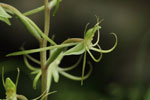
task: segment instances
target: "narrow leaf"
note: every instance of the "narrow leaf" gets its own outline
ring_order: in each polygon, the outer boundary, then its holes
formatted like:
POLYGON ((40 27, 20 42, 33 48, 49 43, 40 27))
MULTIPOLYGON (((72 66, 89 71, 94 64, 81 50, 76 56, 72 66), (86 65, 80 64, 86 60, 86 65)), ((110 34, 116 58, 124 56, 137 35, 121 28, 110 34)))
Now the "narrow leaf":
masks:
POLYGON ((9 25, 11 25, 11 24, 8 18, 12 18, 11 17, 0 5, 0 20, 4 22, 9 25))
POLYGON ((57 0, 56 6, 53 13, 53 15, 54 17, 57 11, 58 11, 60 2, 62 0, 57 0))
POLYGON ((0 17, 11 18, 11 17, 0 5, 0 17))
POLYGON ((0 16, 0 20, 4 22, 9 25, 11 25, 11 24, 8 18, 5 18, 0 16))
POLYGON ((56 48, 60 48, 72 46, 76 44, 77 43, 67 43, 69 44, 64 44, 52 46, 41 48, 29 50, 20 51, 12 53, 11 53, 5 56, 13 56, 22 55, 26 54, 35 53, 48 50, 56 48))
POLYGON ((42 32, 40 28, 30 19, 27 17, 26 16, 26 20, 32 25, 30 26, 34 26, 32 27, 37 31, 40 36, 41 34, 41 38, 42 37, 49 42, 54 45, 56 45, 56 43, 46 35, 42 32))
POLYGON ((26 28, 30 33, 33 37, 34 36, 39 42, 41 40, 41 36, 40 35, 33 25, 30 23, 29 18, 23 15, 18 15, 19 18, 26 28))

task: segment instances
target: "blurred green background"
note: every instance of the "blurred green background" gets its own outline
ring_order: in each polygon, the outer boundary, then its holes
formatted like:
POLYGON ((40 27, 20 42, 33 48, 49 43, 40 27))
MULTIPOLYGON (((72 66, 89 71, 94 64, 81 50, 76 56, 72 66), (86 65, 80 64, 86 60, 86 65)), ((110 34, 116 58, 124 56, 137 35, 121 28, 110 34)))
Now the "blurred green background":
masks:
MULTIPOLYGON (((102 27, 101 32, 100 44, 103 49, 108 49, 113 46, 114 42, 114 38, 108 33, 114 32, 117 34, 119 41, 117 48, 112 52, 108 54, 104 54, 102 61, 98 63, 93 62, 88 55, 88 60, 92 61, 94 68, 92 75, 85 81, 83 86, 78 82, 67 79, 62 76, 60 78, 60 82, 52 85, 52 90, 55 90, 59 92, 49 96, 49 100, 150 100, 150 38, 150 8, 148 0, 94 0, 62 0, 59 10, 55 17, 51 16, 51 29, 50 36, 55 35, 55 39, 57 43, 60 43, 69 37, 83 37, 83 34, 85 26, 88 22, 90 23, 89 27, 92 27, 96 22, 95 14, 101 18, 99 19, 105 19, 101 24, 102 27)), ((23 60, 21 56, 17 57, 5 57, 5 55, 11 52, 18 51, 20 46, 25 42, 25 48, 28 49, 37 48, 38 44, 35 39, 31 36, 21 23, 14 17, 11 21, 12 25, 13 26, 9 26, 2 22, 0 22, 0 73, 1 75, 1 69, 4 65, 5 69, 5 76, 10 76, 14 82, 17 74, 16 68, 19 67, 21 71, 18 88, 18 93, 23 94, 29 98, 34 98, 40 95, 40 82, 39 82, 37 91, 32 89, 32 81, 34 77, 31 75, 29 70, 24 66, 23 60)), ((2 2, 10 4, 16 7, 22 12, 24 12, 37 7, 43 4, 43 0, 0 0, 2 2)), ((30 16, 38 25, 43 30, 43 12, 30 16)), ((77 59, 71 58, 66 58, 62 64, 62 66, 68 66, 74 63, 77 59)), ((0 80, 0 98, 4 98, 5 94, 3 86, 0 80)), ((74 70, 72 73, 76 75, 81 75, 81 68, 78 69, 74 70)), ((37 55, 34 56, 38 57, 37 55)))

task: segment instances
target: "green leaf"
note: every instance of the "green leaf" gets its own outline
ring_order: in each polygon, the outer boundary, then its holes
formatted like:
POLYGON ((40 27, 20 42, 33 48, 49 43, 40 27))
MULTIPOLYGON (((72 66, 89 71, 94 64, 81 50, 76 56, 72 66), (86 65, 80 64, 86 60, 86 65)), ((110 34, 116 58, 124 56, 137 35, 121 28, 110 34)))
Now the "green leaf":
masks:
POLYGON ((54 10, 53 15, 54 17, 59 8, 59 3, 60 5, 61 0, 57 0, 55 9, 54 10))
POLYGON ((37 30, 36 28, 35 30, 35 28, 31 23, 29 18, 23 15, 18 15, 18 16, 20 20, 24 25, 28 31, 29 31, 32 36, 34 36, 39 42, 41 39, 41 37, 37 30))
POLYGON ((11 18, 11 17, 0 5, 0 16, 3 17, 7 18, 11 18))
POLYGON ((13 56, 22 55, 26 54, 35 53, 48 50, 56 48, 60 48, 72 46, 76 44, 77 43, 67 43, 69 44, 64 44, 52 46, 41 48, 29 50, 20 51, 12 53, 11 53, 5 56, 13 56))
POLYGON ((80 42, 82 43, 79 43, 74 47, 68 50, 63 54, 65 55, 79 55, 84 53, 86 49, 85 48, 84 42, 80 42))
MULTIPOLYGON (((29 19, 27 16, 25 21, 29 22, 30 25, 32 25, 28 28, 33 27, 33 29, 37 32, 34 34, 40 35, 46 40, 51 43, 51 44, 56 45, 56 43, 46 35, 42 32, 40 28, 30 19, 29 19)), ((25 17, 25 16, 24 15, 24 17, 25 17)))
POLYGON ((9 22, 8 18, 0 17, 0 20, 4 22, 9 25, 11 25, 10 20, 9 22))
POLYGON ((11 17, 0 5, 0 20, 4 22, 9 25, 11 25, 11 24, 8 18, 12 18, 11 17))

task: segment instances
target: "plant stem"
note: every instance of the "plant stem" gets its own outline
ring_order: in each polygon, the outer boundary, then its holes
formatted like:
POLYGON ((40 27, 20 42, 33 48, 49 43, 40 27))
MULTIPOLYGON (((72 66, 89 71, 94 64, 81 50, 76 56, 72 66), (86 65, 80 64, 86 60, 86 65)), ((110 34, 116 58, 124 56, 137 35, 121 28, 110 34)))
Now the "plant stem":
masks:
MULTIPOLYGON (((26 16, 32 15, 42 11, 44 10, 44 6, 42 6, 31 10, 24 13, 22 13, 26 16)), ((57 1, 58 0, 54 0, 50 1, 48 5, 49 9, 51 9, 56 5, 57 1)))
MULTIPOLYGON (((45 93, 45 96, 48 92, 47 87, 47 82, 48 84, 47 80, 48 76, 47 78, 47 66, 45 65, 46 63, 47 56, 46 58, 47 54, 46 51, 42 51, 40 54, 41 65, 42 73, 42 93, 46 92, 45 93)), ((49 32, 50 22, 50 9, 48 7, 48 0, 44 0, 44 9, 45 7, 44 14, 44 34, 48 36, 49 32)), ((42 48, 47 46, 47 41, 43 39, 42 38, 40 45, 41 49, 42 48)), ((46 95, 43 99, 43 100, 47 100, 48 98, 46 95)))

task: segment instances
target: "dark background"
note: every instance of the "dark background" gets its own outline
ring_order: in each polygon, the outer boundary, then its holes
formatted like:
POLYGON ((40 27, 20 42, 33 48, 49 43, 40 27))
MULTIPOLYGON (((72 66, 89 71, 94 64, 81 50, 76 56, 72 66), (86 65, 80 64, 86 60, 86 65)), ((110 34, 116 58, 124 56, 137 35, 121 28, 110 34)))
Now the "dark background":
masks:
MULTIPOLYGON (((108 49, 114 45, 114 39, 109 33, 113 32, 117 34, 119 42, 117 48, 113 52, 103 55, 102 61, 98 63, 93 62, 91 58, 88 55, 88 60, 92 61, 94 68, 92 75, 85 81, 83 86, 80 85, 80 82, 73 81, 65 78, 61 75, 59 83, 52 85, 52 90, 58 91, 57 93, 49 96, 52 100, 150 100, 150 52, 149 54, 150 48, 150 8, 148 0, 94 0, 63 0, 60 5, 60 7, 55 17, 51 16, 51 25, 50 36, 55 35, 55 42, 60 43, 69 37, 83 37, 83 34, 85 26, 88 22, 90 23, 89 27, 92 27, 96 22, 95 14, 101 18, 99 19, 105 19, 101 24, 102 27, 101 32, 100 44, 103 49, 108 49)), ((35 39, 31 36, 21 23, 14 16, 11 20, 12 25, 9 26, 2 22, 0 22, 0 69, 3 65, 5 68, 6 76, 9 76, 14 82, 17 73, 16 69, 18 66, 21 70, 21 73, 18 88, 18 93, 23 94, 29 98, 34 98, 40 95, 40 82, 39 82, 37 91, 32 89, 32 81, 34 77, 30 72, 24 65, 23 60, 21 56, 17 57, 5 57, 5 55, 11 52, 18 51, 20 46, 24 43, 26 49, 38 48, 38 44, 35 39)), ((43 1, 41 0, 0 0, 0 2, 11 4, 17 8, 22 12, 24 12, 42 5, 43 1)), ((43 12, 30 16, 38 25, 43 30, 43 12)), ((78 59, 71 58, 66 58, 62 64, 63 65, 68 66, 72 64, 78 59)), ((3 87, 1 80, 0 82, 0 98, 4 98, 5 93, 3 87)), ((80 68, 72 72, 72 73, 79 76, 81 72, 80 68)), ((98 54, 94 52, 95 55, 98 54)))

